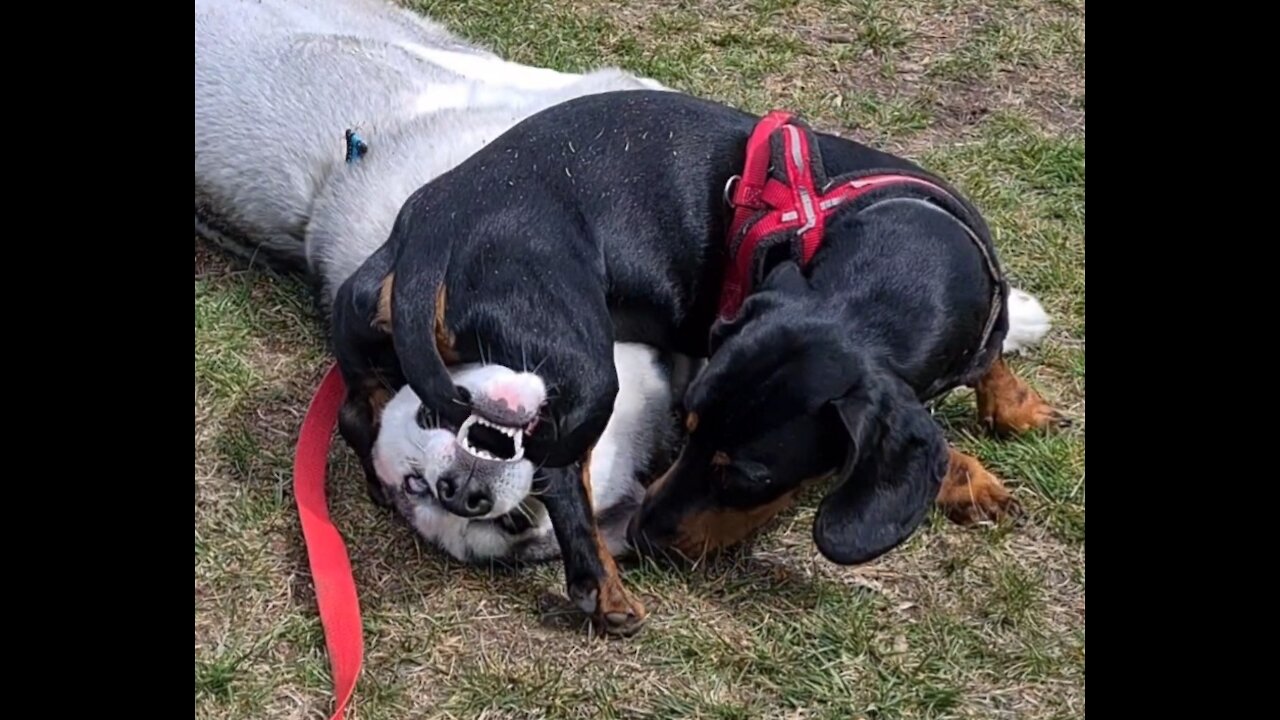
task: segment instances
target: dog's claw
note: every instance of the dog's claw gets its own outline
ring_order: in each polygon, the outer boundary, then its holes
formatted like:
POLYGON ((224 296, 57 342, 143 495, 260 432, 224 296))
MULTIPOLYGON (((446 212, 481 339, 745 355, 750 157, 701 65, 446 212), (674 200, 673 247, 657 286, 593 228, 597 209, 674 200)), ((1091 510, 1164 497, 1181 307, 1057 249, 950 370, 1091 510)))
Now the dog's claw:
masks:
POLYGON ((643 627, 647 619, 647 612, 643 604, 634 598, 616 578, 605 580, 600 592, 583 593, 580 587, 576 593, 571 590, 570 595, 577 605, 592 616, 596 626, 605 634, 625 637, 632 635, 643 627))
POLYGON ((604 615, 603 630, 608 634, 624 636, 631 636, 642 628, 647 620, 647 616, 642 615, 638 616, 631 612, 611 612, 604 615))

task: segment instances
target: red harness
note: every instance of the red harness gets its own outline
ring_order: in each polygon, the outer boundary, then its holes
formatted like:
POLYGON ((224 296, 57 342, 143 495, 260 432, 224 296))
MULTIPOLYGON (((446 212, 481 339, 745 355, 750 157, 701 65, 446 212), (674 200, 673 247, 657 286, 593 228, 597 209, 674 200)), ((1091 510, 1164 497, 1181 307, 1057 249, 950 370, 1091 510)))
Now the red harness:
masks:
POLYGON ((952 198, 946 190, 924 179, 901 173, 881 172, 819 186, 822 171, 811 133, 789 112, 774 109, 757 124, 747 143, 743 175, 731 177, 725 188, 725 199, 735 209, 728 233, 729 253, 724 275, 719 307, 720 318, 727 320, 735 317, 758 278, 752 278, 760 259, 756 254, 765 246, 790 241, 792 258, 805 269, 822 244, 828 220, 838 207, 886 185, 912 184, 952 198))

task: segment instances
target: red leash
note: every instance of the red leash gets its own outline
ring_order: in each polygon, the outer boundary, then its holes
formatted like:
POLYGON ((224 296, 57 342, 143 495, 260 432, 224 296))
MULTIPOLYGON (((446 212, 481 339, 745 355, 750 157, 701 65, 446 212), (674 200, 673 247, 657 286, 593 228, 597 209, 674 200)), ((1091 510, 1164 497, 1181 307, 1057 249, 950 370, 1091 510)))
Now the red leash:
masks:
POLYGON ((337 364, 328 371, 312 400, 302 426, 296 450, 294 469, 295 495, 329 656, 336 704, 330 720, 341 720, 353 693, 361 668, 364 647, 360 611, 352 570, 343 540, 329 516, 326 495, 326 474, 328 454, 345 388, 337 364))

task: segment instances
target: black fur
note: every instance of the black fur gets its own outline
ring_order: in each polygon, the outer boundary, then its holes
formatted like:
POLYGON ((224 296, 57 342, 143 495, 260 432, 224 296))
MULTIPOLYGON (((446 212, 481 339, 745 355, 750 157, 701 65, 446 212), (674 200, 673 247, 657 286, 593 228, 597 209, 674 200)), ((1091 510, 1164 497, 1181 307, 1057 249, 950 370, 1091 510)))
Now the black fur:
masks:
MULTIPOLYGON (((433 334, 438 286, 447 288, 445 319, 462 361, 486 360, 519 369, 536 367, 552 390, 547 417, 526 445, 526 455, 547 467, 568 469, 551 481, 579 485, 574 468, 605 427, 617 388, 610 343, 632 340, 712 360, 689 390, 685 403, 702 421, 660 493, 650 495, 632 531, 645 546, 662 545, 684 518, 701 507, 758 507, 812 477, 844 467, 815 524, 815 538, 825 555, 837 562, 863 561, 900 543, 920 521, 945 470, 946 447, 920 400, 977 378, 997 355, 1008 324, 1003 310, 985 346, 978 348, 993 296, 1008 292, 992 277, 959 216, 981 223, 975 212, 938 212, 915 202, 878 202, 920 195, 916 189, 894 186, 873 191, 831 218, 822 248, 804 273, 785 260, 749 298, 735 322, 714 324, 728 217, 721 195, 727 179, 742 170, 746 140, 757 118, 719 104, 675 93, 631 91, 583 97, 548 109, 523 122, 408 200, 385 247, 343 287, 335 313, 335 340, 353 392, 371 367, 389 375, 393 363, 426 404, 456 426, 469 411, 450 383, 433 334), (369 332, 366 312, 376 304, 378 282, 394 269, 393 338, 369 332), (716 451, 733 460, 725 470, 710 471, 716 451)), ((828 176, 875 169, 924 173, 907 161, 831 135, 816 135, 828 176)), ((568 489, 555 489, 565 506, 552 509, 570 578, 588 571, 573 538, 589 521, 562 528, 572 512, 588 512, 568 489)), ((976 232, 994 257, 985 228, 976 232)))

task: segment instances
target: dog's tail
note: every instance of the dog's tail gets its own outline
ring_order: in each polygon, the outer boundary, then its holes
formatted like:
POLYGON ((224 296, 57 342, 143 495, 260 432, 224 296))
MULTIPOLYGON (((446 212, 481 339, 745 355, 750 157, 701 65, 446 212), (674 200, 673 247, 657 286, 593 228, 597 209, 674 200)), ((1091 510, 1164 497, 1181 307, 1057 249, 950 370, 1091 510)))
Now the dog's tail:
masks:
POLYGON ((1040 343, 1052 327, 1048 314, 1039 301, 1027 292, 1015 288, 1010 290, 1008 302, 1009 328, 1003 343, 1003 353, 1021 352, 1040 343))
POLYGON ((264 237, 251 239, 249 235, 236 232, 207 213, 201 213, 198 204, 195 213, 195 234, 226 252, 241 258, 253 266, 266 268, 277 273, 286 275, 305 274, 308 269, 304 240, 290 235, 264 237))

